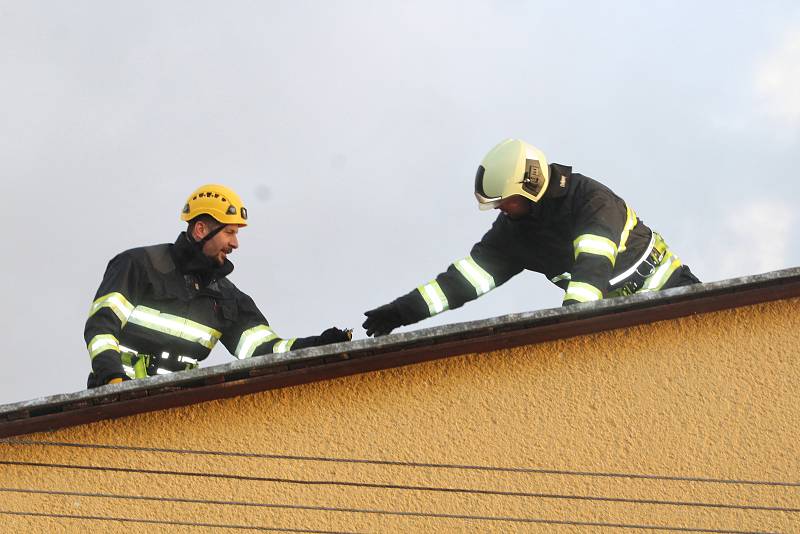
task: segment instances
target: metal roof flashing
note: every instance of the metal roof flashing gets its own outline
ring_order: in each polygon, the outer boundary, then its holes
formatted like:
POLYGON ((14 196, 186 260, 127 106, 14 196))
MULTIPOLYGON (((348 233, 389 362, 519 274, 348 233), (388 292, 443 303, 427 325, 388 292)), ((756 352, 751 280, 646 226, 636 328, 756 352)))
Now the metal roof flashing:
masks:
POLYGON ((69 426, 213 400, 464 354, 502 349, 730 308, 800 296, 800 268, 792 268, 750 276, 569 306, 506 315, 482 320, 452 324, 373 338, 239 360, 226 364, 115 384, 87 390, 44 397, 0 406, 0 438, 69 426))

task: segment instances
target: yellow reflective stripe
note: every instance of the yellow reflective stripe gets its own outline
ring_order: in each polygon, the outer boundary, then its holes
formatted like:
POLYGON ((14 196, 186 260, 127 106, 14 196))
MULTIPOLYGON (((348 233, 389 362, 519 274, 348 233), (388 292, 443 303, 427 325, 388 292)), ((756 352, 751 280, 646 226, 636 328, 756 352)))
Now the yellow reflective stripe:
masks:
POLYGON ((123 368, 128 376, 133 379, 145 378, 148 377, 147 368, 149 361, 149 357, 142 355, 141 357, 134 354, 123 352, 121 355, 121 359, 123 366, 123 368), (135 358, 136 362, 132 362, 135 358))
POLYGON ((638 221, 638 218, 635 212, 632 208, 626 204, 627 217, 625 225, 621 234, 620 241, 620 245, 618 248, 618 253, 623 253, 626 249, 626 245, 630 232, 636 225, 638 221))
POLYGON ((676 255, 667 249, 667 253, 657 269, 646 279, 643 287, 638 292, 656 291, 661 289, 665 285, 669 278, 682 263, 676 255))
POLYGON ((297 338, 293 338, 289 339, 284 339, 276 343, 273 347, 273 353, 284 353, 289 351, 297 338))
POLYGON ((575 300, 582 302, 594 301, 603 299, 603 294, 601 290, 590 284, 581 282, 577 282, 571 281, 564 296, 564 301, 569 300, 575 300))
POLYGON ((617 254, 617 245, 611 240, 601 236, 590 234, 584 234, 577 237, 573 242, 574 248, 574 255, 576 260, 581 253, 588 253, 606 257, 614 267, 617 254))
POLYGON ((437 281, 434 280, 426 284, 418 287, 417 289, 421 294, 429 308, 430 317, 442 312, 448 309, 449 305, 448 301, 445 295, 437 281))
POLYGON ((94 359, 99 354, 107 350, 113 350, 120 353, 119 341, 115 336, 108 334, 101 334, 94 336, 87 346, 90 355, 90 359, 94 359))
POLYGON ((475 289, 478 296, 486 293, 495 287, 495 283, 493 277, 479 265, 475 261, 471 256, 469 256, 454 263, 454 265, 462 275, 475 289))
POLYGON ((251 357, 257 347, 264 343, 273 340, 279 336, 267 325, 259 325, 243 332, 240 339, 234 354, 236 357, 241 359, 251 357))
POLYGON ((157 310, 140 305, 135 308, 128 318, 129 322, 169 335, 196 342, 209 349, 213 348, 216 343, 221 336, 221 332, 185 318, 164 313, 157 310))
POLYGON ((120 320, 123 326, 124 326, 135 307, 119 292, 112 292, 95 300, 92 305, 89 312, 89 317, 93 316, 99 310, 104 307, 109 307, 117 316, 120 320))

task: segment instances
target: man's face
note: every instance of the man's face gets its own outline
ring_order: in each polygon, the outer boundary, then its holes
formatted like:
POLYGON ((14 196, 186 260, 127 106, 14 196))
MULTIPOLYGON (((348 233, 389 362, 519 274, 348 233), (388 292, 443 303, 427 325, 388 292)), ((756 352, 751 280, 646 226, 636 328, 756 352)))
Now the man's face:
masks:
POLYGON ((531 208, 531 201, 520 195, 513 195, 503 200, 495 209, 499 209, 506 215, 512 219, 518 219, 530 214, 531 208))
MULTIPOLYGON (((220 231, 203 245, 203 253, 214 261, 217 265, 223 265, 228 255, 239 246, 238 239, 239 226, 235 225, 227 225, 220 231)), ((200 240, 213 229, 201 222, 196 226, 195 237, 200 240)))

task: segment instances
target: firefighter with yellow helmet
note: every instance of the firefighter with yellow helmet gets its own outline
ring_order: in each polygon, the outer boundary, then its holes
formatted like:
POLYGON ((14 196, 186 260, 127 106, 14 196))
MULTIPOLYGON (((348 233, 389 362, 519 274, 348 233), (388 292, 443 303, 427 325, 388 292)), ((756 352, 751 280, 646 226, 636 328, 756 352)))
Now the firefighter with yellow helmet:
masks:
POLYGON ((400 326, 411 324, 449 309, 457 308, 497 287, 524 270, 539 272, 564 290, 563 304, 568 305, 692 284, 700 282, 668 246, 660 235, 649 228, 626 202, 606 186, 588 177, 572 172, 572 167, 548 162, 542 151, 520 139, 507 139, 491 149, 478 167, 475 180, 475 195, 481 210, 497 209, 501 212, 490 229, 465 257, 456 261, 434 279, 387 304, 366 312, 367 318, 363 325, 369 335, 385 335, 400 326))
POLYGON ((248 225, 248 213, 241 199, 233 190, 221 185, 209 184, 196 189, 185 202, 180 218, 189 224, 175 242, 131 249, 120 253, 110 261, 89 312, 84 334, 92 365, 87 387, 196 368, 219 340, 237 359, 350 340, 350 331, 331 327, 318 336, 287 338, 279 336, 249 296, 240 290, 227 278, 234 268, 228 257, 239 246, 238 231, 248 225))

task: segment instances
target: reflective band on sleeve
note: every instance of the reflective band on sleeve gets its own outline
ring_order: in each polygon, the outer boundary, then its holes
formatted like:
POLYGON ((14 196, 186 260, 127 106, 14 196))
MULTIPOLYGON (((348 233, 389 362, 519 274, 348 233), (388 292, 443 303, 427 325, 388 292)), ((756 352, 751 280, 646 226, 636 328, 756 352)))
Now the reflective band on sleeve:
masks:
POLYGON ((617 245, 611 240, 601 236, 590 234, 584 234, 574 239, 574 255, 576 260, 581 253, 588 253, 606 257, 614 267, 617 254, 617 245))
POLYGON ((264 343, 273 340, 279 336, 267 325, 259 325, 243 332, 240 339, 234 354, 236 357, 242 359, 251 357, 257 347, 264 343))
POLYGON ((273 346, 273 353, 284 353, 290 351, 291 347, 297 339, 295 337, 290 339, 285 339, 278 342, 273 346))
POLYGON ((454 263, 454 265, 464 277, 475 289, 478 296, 480 296, 495 288, 495 283, 493 277, 479 265, 475 261, 471 256, 469 256, 454 263))
POLYGON ((564 301, 569 300, 575 300, 579 302, 586 302, 599 300, 603 299, 602 291, 588 283, 578 282, 571 281, 564 296, 564 301))
POLYGON ((429 308, 430 317, 449 309, 448 301, 445 295, 437 281, 434 280, 426 284, 418 287, 417 289, 421 294, 429 308))
POLYGON ((113 350, 120 353, 119 341, 115 336, 108 334, 100 334, 91 339, 87 347, 89 351, 91 360, 101 353, 107 350, 113 350))
POLYGON ((555 284, 563 280, 571 280, 571 273, 567 272, 565 272, 553 278, 550 281, 555 284))
POLYGON ((664 286, 670 277, 682 264, 678 257, 668 250, 666 255, 653 274, 646 279, 643 287, 638 292, 658 291, 664 286))
POLYGON ((618 248, 618 253, 622 253, 626 250, 626 246, 627 240, 629 236, 630 231, 635 227, 638 221, 638 218, 634 210, 626 204, 626 208, 627 214, 626 222, 620 237, 620 245, 618 248))
POLYGON ((124 327, 134 309, 133 305, 120 293, 116 292, 112 292, 95 300, 92 305, 89 312, 89 317, 93 316, 99 310, 104 307, 109 307, 117 316, 124 327))
POLYGON ((129 322, 169 335, 196 342, 209 349, 213 348, 221 336, 221 332, 185 318, 163 313, 157 310, 140 305, 135 308, 128 318, 129 322))

